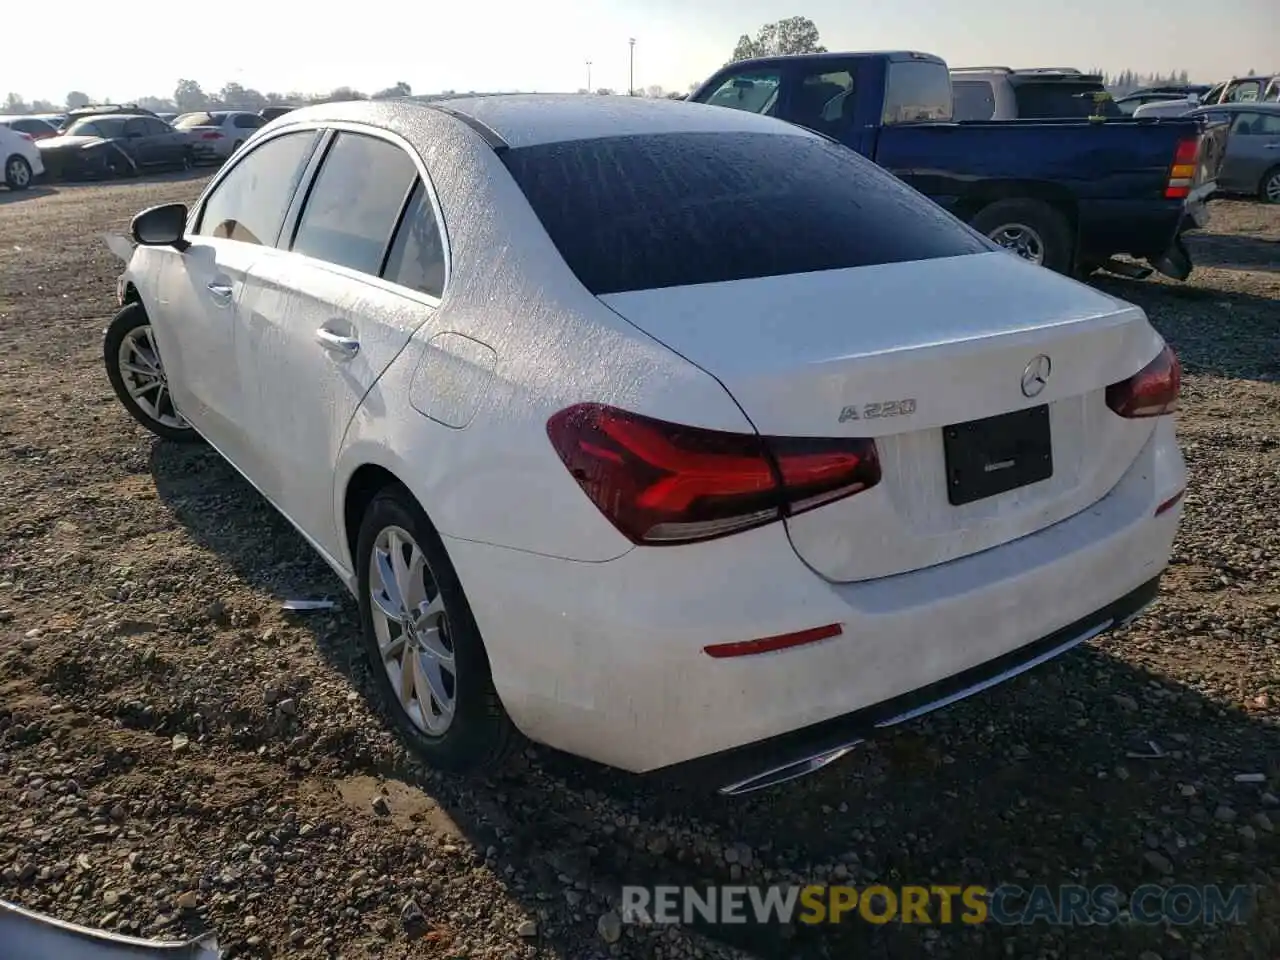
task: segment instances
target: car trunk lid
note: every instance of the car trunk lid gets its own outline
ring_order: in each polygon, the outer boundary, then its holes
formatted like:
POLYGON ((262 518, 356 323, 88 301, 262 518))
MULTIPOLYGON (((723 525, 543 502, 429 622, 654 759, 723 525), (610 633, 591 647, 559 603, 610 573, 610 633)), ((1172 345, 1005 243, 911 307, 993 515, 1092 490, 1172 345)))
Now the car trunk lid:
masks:
POLYGON ((787 519, 791 542, 802 559, 824 577, 843 582, 886 576, 956 559, 1032 533, 1088 507, 1108 492, 1138 455, 1153 429, 1149 422, 1122 420, 1105 405, 1105 387, 1138 372, 1162 347, 1141 310, 1001 251, 977 255, 607 295, 599 298, 627 320, 720 379, 762 435, 875 438, 883 472, 882 483, 863 493, 787 519), (992 424, 964 425, 1009 414, 1021 415, 992 424))

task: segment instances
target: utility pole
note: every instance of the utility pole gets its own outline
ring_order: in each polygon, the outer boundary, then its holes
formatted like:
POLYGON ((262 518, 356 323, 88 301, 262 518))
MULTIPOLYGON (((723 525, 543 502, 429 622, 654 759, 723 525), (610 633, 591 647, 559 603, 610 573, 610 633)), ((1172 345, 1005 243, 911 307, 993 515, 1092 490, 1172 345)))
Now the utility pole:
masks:
POLYGON ((629 96, 635 96, 634 85, 634 49, 636 41, 635 38, 629 38, 630 58, 629 87, 629 96))
POLYGON ((586 60, 587 80, 586 88, 588 93, 592 92, 591 77, 592 60, 586 60))

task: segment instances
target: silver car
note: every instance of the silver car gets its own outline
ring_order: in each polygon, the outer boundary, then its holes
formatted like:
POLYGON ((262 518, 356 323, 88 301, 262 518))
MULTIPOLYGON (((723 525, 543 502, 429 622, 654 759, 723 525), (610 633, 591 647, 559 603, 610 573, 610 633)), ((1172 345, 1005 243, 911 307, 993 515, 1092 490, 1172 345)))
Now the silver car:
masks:
POLYGON ((1191 112, 1190 116, 1208 116, 1212 121, 1230 123, 1225 156, 1217 178, 1218 188, 1225 193, 1255 194, 1264 202, 1280 204, 1280 103, 1247 102, 1218 104, 1199 108, 1191 112))

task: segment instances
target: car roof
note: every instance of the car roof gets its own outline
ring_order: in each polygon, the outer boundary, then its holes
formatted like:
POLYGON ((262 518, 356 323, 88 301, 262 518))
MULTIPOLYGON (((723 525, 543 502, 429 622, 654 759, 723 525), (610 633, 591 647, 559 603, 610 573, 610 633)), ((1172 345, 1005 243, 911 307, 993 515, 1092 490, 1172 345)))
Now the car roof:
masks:
POLYGON ((147 117, 143 115, 127 113, 124 114, 114 113, 109 114, 93 114, 70 118, 74 121, 78 121, 82 120, 95 122, 103 120, 133 120, 147 117))
POLYGON ((1274 113, 1280 113, 1280 102, 1270 101, 1247 101, 1243 102, 1231 102, 1216 104, 1208 104, 1197 108, 1197 112, 1231 112, 1244 111, 1274 113))
POLYGON ((673 100, 619 95, 565 94, 496 94, 442 98, 426 102, 408 99, 347 102, 304 107, 286 114, 289 123, 322 122, 331 116, 358 122, 366 117, 371 121, 386 126, 384 108, 419 114, 432 111, 453 116, 481 134, 494 147, 518 148, 543 144, 617 136, 631 136, 670 133, 716 133, 755 132, 816 138, 817 134, 776 119, 737 110, 673 100))
MULTIPOLYGON (((860 59, 881 58, 894 62, 905 61, 923 61, 946 65, 943 59, 933 54, 909 50, 879 50, 877 51, 829 51, 821 53, 797 54, 783 54, 752 58, 734 62, 725 65, 737 68, 757 64, 785 63, 799 61, 824 62, 856 58, 860 59)), ((973 68, 977 69, 1000 69, 998 68, 973 68)))

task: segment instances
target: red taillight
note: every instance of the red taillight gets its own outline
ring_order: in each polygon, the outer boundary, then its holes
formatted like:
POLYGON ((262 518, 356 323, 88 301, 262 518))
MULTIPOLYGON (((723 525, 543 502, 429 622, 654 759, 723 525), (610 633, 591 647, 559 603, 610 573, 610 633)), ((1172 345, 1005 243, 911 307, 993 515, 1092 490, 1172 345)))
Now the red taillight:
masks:
POLYGON ((1167 199, 1182 199, 1188 196, 1195 179, 1201 144, 1201 138, 1197 136, 1181 140, 1176 147, 1174 159, 1165 193, 1167 199))
POLYGON ((1109 385, 1106 390, 1106 403, 1113 411, 1122 417, 1131 418, 1153 417, 1177 412, 1181 380, 1181 366, 1173 350, 1167 344, 1157 356, 1140 371, 1128 379, 1109 385))
POLYGON ((779 438, 711 430, 670 423, 599 404, 579 404, 556 413, 546 425, 553 447, 595 506, 634 543, 658 545, 705 540, 765 524, 865 490, 879 482, 882 473, 873 439, 779 438))
POLYGON ((17 131, 19 136, 29 141, 34 141, 34 138, 31 134, 19 131, 17 131))
POLYGON ((206 140, 214 140, 222 138, 223 135, 219 132, 215 131, 207 132, 201 135, 201 139, 206 140))

